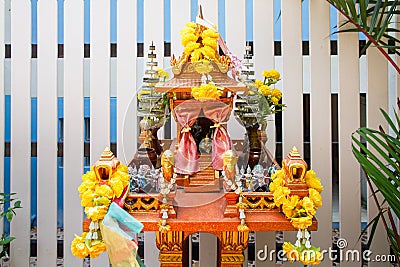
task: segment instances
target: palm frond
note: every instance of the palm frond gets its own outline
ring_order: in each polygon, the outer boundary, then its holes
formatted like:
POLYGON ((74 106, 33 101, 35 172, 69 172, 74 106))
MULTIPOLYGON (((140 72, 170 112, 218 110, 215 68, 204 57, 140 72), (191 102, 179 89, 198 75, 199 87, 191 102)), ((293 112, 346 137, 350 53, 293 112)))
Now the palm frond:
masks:
POLYGON ((346 24, 351 24, 355 27, 344 30, 339 30, 336 32, 345 32, 354 31, 363 33, 368 41, 363 49, 365 50, 372 45, 378 48, 379 50, 397 71, 400 75, 400 68, 392 58, 388 54, 387 49, 393 51, 397 51, 400 41, 395 36, 388 34, 391 32, 397 31, 396 27, 391 27, 393 16, 399 13, 400 0, 378 0, 374 1, 364 0, 325 0, 328 2, 342 14, 347 20, 347 21, 338 27, 339 29, 346 24))
POLYGON ((400 219, 400 125, 400 118, 396 113, 393 120, 389 117, 388 113, 381 109, 381 112, 387 124, 394 134, 392 135, 385 133, 382 127, 378 130, 363 127, 358 129, 352 136, 352 151, 355 157, 362 167, 366 175, 367 181, 372 192, 376 205, 379 209, 379 213, 368 225, 371 229, 368 245, 372 242, 376 226, 378 220, 382 220, 386 230, 389 243, 396 256, 399 265, 400 267, 400 254, 399 249, 400 243, 400 239, 393 223, 391 211, 400 219), (385 200, 381 203, 378 202, 377 197, 378 193, 382 195, 385 200), (388 214, 390 225, 386 220, 384 213, 389 210, 388 214), (372 183, 374 184, 377 190, 373 190, 372 183))

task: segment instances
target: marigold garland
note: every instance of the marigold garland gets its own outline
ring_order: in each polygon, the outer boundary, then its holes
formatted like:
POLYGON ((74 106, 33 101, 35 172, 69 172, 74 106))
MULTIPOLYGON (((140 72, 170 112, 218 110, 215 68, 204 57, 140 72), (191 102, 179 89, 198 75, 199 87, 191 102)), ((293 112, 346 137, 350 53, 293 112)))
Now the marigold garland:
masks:
POLYGON ((106 247, 103 241, 99 227, 99 225, 106 214, 113 199, 120 198, 123 194, 124 190, 129 184, 130 178, 127 166, 120 163, 107 181, 99 181, 92 167, 91 170, 82 175, 82 182, 78 189, 81 200, 81 204, 84 208, 85 213, 91 221, 89 228, 90 232, 83 232, 79 237, 77 234, 71 244, 71 251, 73 255, 79 258, 85 258, 88 256, 94 258, 98 257, 101 253, 106 251, 106 247))
POLYGON ((305 175, 305 181, 308 187, 308 195, 302 198, 297 195, 290 195, 291 191, 286 185, 284 170, 279 170, 270 176, 272 181, 269 187, 274 196, 274 202, 282 211, 296 229, 298 229, 297 240, 295 244, 286 241, 283 246, 284 251, 288 260, 292 262, 299 261, 306 265, 315 265, 320 263, 322 259, 322 255, 319 248, 312 246, 310 242, 310 238, 311 236, 307 230, 308 227, 312 225, 312 220, 318 208, 322 206, 322 198, 320 193, 323 189, 320 179, 313 170, 307 171, 305 175))
POLYGON ((211 100, 209 99, 215 100, 219 99, 222 94, 222 93, 221 89, 220 91, 217 86, 211 83, 203 83, 205 84, 201 84, 201 86, 192 88, 191 93, 194 99, 201 101, 211 100))
POLYGON ((217 52, 218 39, 219 35, 218 32, 211 28, 207 28, 193 22, 188 22, 185 26, 180 32, 181 36, 181 42, 184 47, 184 55, 190 59, 190 62, 196 62, 202 60, 215 61, 219 56, 217 52))

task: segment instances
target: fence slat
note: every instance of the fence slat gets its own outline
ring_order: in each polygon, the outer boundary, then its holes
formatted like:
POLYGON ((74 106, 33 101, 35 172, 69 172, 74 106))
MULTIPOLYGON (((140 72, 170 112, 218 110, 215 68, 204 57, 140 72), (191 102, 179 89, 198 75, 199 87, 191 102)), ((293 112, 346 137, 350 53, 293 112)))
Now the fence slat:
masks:
MULTIPOLYGON (((282 116, 283 124, 282 128, 283 138, 283 158, 291 151, 293 146, 296 146, 302 156, 304 156, 303 141, 303 118, 302 114, 303 108, 303 79, 302 66, 303 62, 302 55, 302 23, 301 19, 302 15, 301 8, 302 1, 298 0, 281 1, 282 25, 282 85, 283 101, 287 106, 282 116)), ((288 233, 284 235, 286 240, 294 241, 296 233, 288 233)), ((301 266, 296 263, 295 266, 301 266)))
POLYGON ((37 192, 38 206, 37 246, 38 250, 37 255, 37 262, 38 266, 47 266, 56 265, 57 259, 57 2, 52 0, 38 1, 38 74, 37 78, 38 88, 38 95, 37 99, 38 103, 38 158, 37 162, 38 170, 38 188, 37 192))
POLYGON ((213 0, 198 0, 198 5, 200 6, 201 4, 204 17, 206 19, 214 24, 218 25, 218 5, 217 1, 213 0))
MULTIPOLYGON (((144 60, 145 58, 144 66, 146 66, 147 56, 149 52, 149 47, 153 41, 155 48, 155 52, 157 55, 156 61, 158 62, 158 67, 163 69, 164 45, 164 27, 159 25, 164 25, 164 15, 163 10, 164 8, 164 4, 163 0, 148 0, 144 2, 144 60)), ((145 264, 148 266, 157 266, 158 262, 158 250, 155 243, 155 233, 151 232, 146 232, 144 235, 144 241, 145 264)), ((162 138, 164 131, 163 127, 158 131, 159 135, 159 138, 162 138)), ((142 68, 143 73, 146 67, 142 68)), ((139 85, 142 85, 141 81, 139 85)))
MULTIPOLYGON (((379 109, 381 108, 388 113, 388 62, 380 52, 374 46, 367 49, 366 61, 367 59, 367 127, 377 129, 380 124, 387 133, 388 131, 388 125, 384 121, 384 119, 379 109)), ((388 255, 390 251, 387 240, 387 235, 382 222, 380 222, 376 230, 372 244, 370 249, 373 253, 373 255, 388 255)), ((369 190, 368 196, 370 196, 368 200, 368 212, 369 222, 377 215, 379 211, 369 190)), ((380 202, 384 199, 378 193, 378 198, 380 202)), ((368 148, 373 152, 374 148, 368 148)), ((390 265, 390 263, 386 263, 386 267, 390 265)))
POLYGON ((17 238, 11 244, 11 262, 12 266, 29 266, 30 246, 30 208, 30 200, 31 196, 30 191, 31 186, 30 157, 31 148, 30 145, 31 136, 30 123, 31 119, 30 78, 31 44, 31 15, 30 1, 25 0, 11 2, 11 44, 13 48, 11 52, 11 84, 12 88, 11 97, 11 159, 10 168, 11 192, 18 193, 17 197, 21 200, 23 208, 18 211, 18 216, 11 222, 11 235, 17 238))
POLYGON ((208 233, 200 233, 199 238, 199 266, 202 267, 217 266, 217 242, 218 240, 215 235, 208 233))
POLYGON ((156 236, 155 232, 145 232, 144 235, 145 240, 144 241, 144 264, 147 266, 159 266, 158 255, 159 255, 159 251, 155 244, 156 244, 156 236))
MULTIPOLYGON (((4 38, 5 30, 5 20, 4 18, 0 20, 0 84, 3 85, 5 84, 4 79, 4 64, 5 52, 4 54, 5 48, 5 36, 4 38)), ((4 143, 5 141, 4 130, 0 132, 0 170, 4 170, 4 143)), ((3 111, 5 110, 5 100, 4 102, 5 95, 5 91, 4 86, 0 86, 0 110, 3 111)), ((4 192, 4 171, 0 171, 0 192, 4 192)), ((0 112, 0 126, 5 130, 5 116, 4 112, 0 112)), ((0 14, 5 14, 5 0, 0 0, 0 14)), ((0 233, 3 233, 4 225, 3 219, 0 222, 0 233)))
MULTIPOLYGON (((340 236, 348 241, 348 247, 356 250, 361 251, 361 244, 356 242, 360 234, 360 222, 361 212, 360 207, 361 203, 360 186, 360 168, 351 151, 351 135, 359 126, 360 117, 359 98, 359 87, 360 83, 358 75, 354 75, 354 73, 359 73, 358 46, 358 35, 355 33, 338 34, 338 60, 339 82, 338 105, 339 145, 339 202, 340 224, 340 236)), ((339 264, 342 266, 354 266, 353 262, 344 261, 339 264)))
MULTIPOLYGON (((98 0, 96 1, 90 1, 90 32, 91 30, 90 50, 91 61, 90 68, 90 143, 90 161, 92 166, 98 160, 105 147, 109 146, 110 140, 110 51, 110 2, 106 0, 98 0)), ((105 252, 99 258, 95 258, 91 262, 92 267, 100 266, 104 267, 109 263, 105 252)))
POLYGON ((136 98, 134 97, 136 89, 136 56, 137 52, 136 45, 136 31, 131 29, 137 29, 137 22, 135 18, 132 14, 136 14, 137 8, 136 1, 124 0, 117 1, 118 22, 117 23, 118 28, 117 33, 118 46, 117 61, 117 137, 118 158, 126 164, 128 164, 136 149, 137 124, 136 109, 136 98))
MULTIPOLYGON (((181 39, 180 30, 184 28, 184 25, 190 21, 190 17, 191 11, 190 1, 184 0, 171 0, 171 55, 173 54, 177 57, 181 56, 183 51, 183 47, 181 43, 181 39)), ((174 119, 172 115, 170 119, 171 121, 171 139, 177 138, 177 125, 174 119)))
MULTIPOLYGON (((164 27, 160 26, 164 24, 164 11, 163 13, 164 5, 164 0, 148 0, 144 2, 144 53, 144 57, 146 58, 149 51, 149 47, 153 41, 156 48, 155 52, 157 55, 156 61, 158 62, 158 67, 163 68, 164 46, 164 27)), ((158 132, 162 132, 161 130, 158 132)))
MULTIPOLYGON (((312 241, 315 246, 319 246, 323 249, 328 249, 332 244, 331 231, 332 233, 332 181, 331 136, 331 96, 330 83, 331 78, 330 45, 329 33, 330 29, 329 20, 325 19, 329 16, 330 8, 328 3, 321 1, 310 1, 310 32, 310 55, 311 91, 310 95, 311 99, 310 116, 311 126, 311 162, 312 167, 323 182, 324 190, 322 193, 323 205, 317 212, 318 224, 318 231, 312 234, 312 241)), ((332 262, 326 257, 320 266, 332 266, 332 262)))
POLYGON ((84 9, 82 1, 65 1, 65 8, 64 53, 64 155, 64 240, 64 266, 69 267, 82 266, 82 261, 71 254, 70 246, 75 234, 79 235, 82 230, 82 225, 83 217, 78 190, 77 189, 81 182, 81 177, 83 170, 83 136, 84 132, 83 87, 83 61, 84 53, 83 49, 84 37, 83 20, 84 22, 84 9))
MULTIPOLYGON (((225 40, 230 51, 239 58, 243 58, 243 54, 245 53, 246 38, 245 7, 245 0, 231 0, 225 2, 226 8, 226 40, 225 40)), ((244 137, 245 129, 240 124, 234 116, 232 111, 231 117, 228 122, 227 126, 229 130, 230 137, 233 139, 241 139, 244 137)))
MULTIPOLYGON (((255 0, 253 4, 253 25, 254 39, 253 48, 256 79, 261 79, 262 71, 266 69, 270 69, 275 68, 274 51, 274 17, 273 13, 274 7, 274 2, 272 1, 255 0)), ((276 248, 276 232, 257 232, 255 240, 255 257, 257 266, 275 266, 275 259, 270 260, 268 256, 266 260, 263 260, 264 254, 257 255, 258 251, 264 250, 266 245, 269 251, 276 248)), ((275 136, 275 126, 274 115, 271 115, 268 121, 267 134, 268 140, 266 144, 269 151, 275 156, 276 139, 275 136)))

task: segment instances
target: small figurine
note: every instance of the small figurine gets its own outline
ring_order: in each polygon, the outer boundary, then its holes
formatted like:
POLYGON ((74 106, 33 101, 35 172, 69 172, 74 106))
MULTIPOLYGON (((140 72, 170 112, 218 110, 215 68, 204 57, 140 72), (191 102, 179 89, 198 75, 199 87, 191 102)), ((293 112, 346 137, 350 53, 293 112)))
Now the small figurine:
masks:
POLYGON ((164 178, 169 182, 173 176, 175 160, 173 152, 169 150, 166 150, 162 155, 161 159, 161 163, 163 175, 164 178))
POLYGON ((223 155, 223 163, 225 174, 228 179, 232 181, 234 181, 235 175, 236 165, 238 158, 234 151, 230 150, 227 150, 223 155))

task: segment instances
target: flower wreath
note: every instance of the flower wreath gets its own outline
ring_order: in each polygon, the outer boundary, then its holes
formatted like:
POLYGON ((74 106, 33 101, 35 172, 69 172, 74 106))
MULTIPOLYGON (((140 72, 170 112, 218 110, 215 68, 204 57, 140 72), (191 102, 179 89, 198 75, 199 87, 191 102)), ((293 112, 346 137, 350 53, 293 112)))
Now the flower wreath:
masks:
POLYGON ((71 251, 73 255, 79 258, 84 258, 90 255, 91 258, 97 258, 101 253, 106 251, 106 247, 101 235, 99 224, 106 214, 112 201, 115 201, 122 197, 126 194, 130 179, 127 166, 119 163, 117 167, 112 173, 109 179, 104 181, 98 179, 92 166, 90 171, 86 172, 82 177, 82 182, 78 189, 81 200, 81 204, 84 208, 85 213, 91 221, 89 228, 89 232, 83 232, 80 236, 76 235, 71 245, 71 251))
POLYGON ((308 188, 308 196, 301 197, 297 195, 290 195, 291 191, 286 185, 284 170, 281 169, 276 171, 271 177, 270 191, 273 193, 275 205, 281 208, 282 211, 292 224, 298 230, 296 243, 284 242, 283 249, 289 261, 293 262, 296 260, 301 262, 305 265, 315 265, 321 262, 322 256, 320 249, 311 245, 310 240, 311 235, 307 230, 308 227, 312 225, 312 220, 317 210, 322 204, 322 198, 320 193, 323 189, 319 178, 318 178, 313 170, 308 170, 305 175, 305 181, 308 188))

